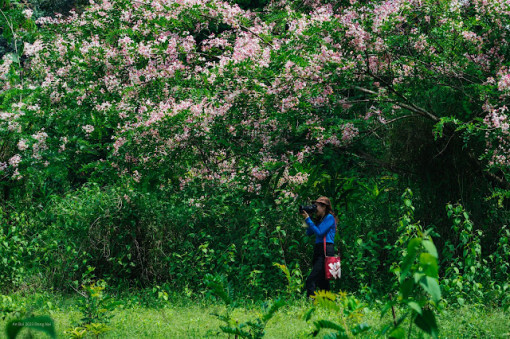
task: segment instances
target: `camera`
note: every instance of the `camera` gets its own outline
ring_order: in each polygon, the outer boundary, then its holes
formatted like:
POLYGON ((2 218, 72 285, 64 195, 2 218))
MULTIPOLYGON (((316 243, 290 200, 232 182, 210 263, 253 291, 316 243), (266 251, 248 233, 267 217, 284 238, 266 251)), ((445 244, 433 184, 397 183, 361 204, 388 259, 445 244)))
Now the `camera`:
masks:
POLYGON ((299 208, 299 213, 302 213, 304 211, 308 213, 308 214, 312 214, 316 212, 317 211, 317 207, 314 203, 313 205, 303 206, 305 205, 300 205, 299 208))

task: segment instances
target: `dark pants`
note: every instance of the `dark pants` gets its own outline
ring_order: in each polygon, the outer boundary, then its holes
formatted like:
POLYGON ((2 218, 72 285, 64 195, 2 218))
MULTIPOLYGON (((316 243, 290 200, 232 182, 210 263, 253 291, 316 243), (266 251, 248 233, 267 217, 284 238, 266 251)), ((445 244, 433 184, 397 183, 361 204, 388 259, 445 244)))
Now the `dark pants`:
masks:
MULTIPOLYGON (((307 296, 312 296, 315 292, 316 288, 320 290, 330 290, 330 286, 329 281, 325 279, 324 257, 324 247, 323 243, 315 244, 312 263, 312 270, 306 281, 307 296)), ((327 256, 334 256, 334 243, 326 243, 326 252, 327 256)))

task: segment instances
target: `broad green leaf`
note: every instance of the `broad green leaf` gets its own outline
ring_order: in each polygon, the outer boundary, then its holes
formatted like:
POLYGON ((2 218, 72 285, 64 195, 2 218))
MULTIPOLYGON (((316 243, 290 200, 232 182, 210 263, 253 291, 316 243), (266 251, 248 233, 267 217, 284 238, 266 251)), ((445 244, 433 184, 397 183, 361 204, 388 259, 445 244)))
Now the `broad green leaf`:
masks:
POLYGON ((389 338, 392 339, 401 339, 405 338, 405 334, 406 334, 404 329, 399 327, 397 328, 396 328, 389 333, 389 338))
POLYGON ((414 281, 412 278, 408 278, 401 283, 400 288, 400 292, 402 296, 403 299, 407 299, 411 294, 414 286, 414 281))
POLYGON ((428 253, 435 257, 437 260, 438 256, 438 253, 436 248, 434 244, 431 240, 424 240, 423 243, 424 248, 426 249, 428 253))
POLYGON ((416 272, 416 274, 415 272, 413 276, 414 278, 414 282, 417 283, 426 276, 425 274, 420 272, 416 272))
POLYGON ((430 277, 437 278, 438 276, 438 268, 437 259, 432 255, 428 253, 421 253, 420 256, 419 262, 422 267, 425 274, 430 277))
POLYGON ((415 311, 419 314, 422 314, 422 309, 420 305, 416 302, 415 301, 411 301, 407 303, 409 307, 415 311))
POLYGON ((430 310, 424 310, 422 314, 421 315, 417 315, 414 322, 421 329, 430 335, 434 338, 438 338, 439 329, 438 328, 434 313, 430 310))
POLYGON ((19 59, 20 60, 18 55, 14 53, 10 53, 6 54, 5 58, 10 60, 16 63, 19 63, 19 59))
POLYGON ((437 279, 430 277, 426 276, 419 280, 420 285, 422 286, 425 291, 431 295, 433 300, 437 303, 441 298, 441 291, 437 279))

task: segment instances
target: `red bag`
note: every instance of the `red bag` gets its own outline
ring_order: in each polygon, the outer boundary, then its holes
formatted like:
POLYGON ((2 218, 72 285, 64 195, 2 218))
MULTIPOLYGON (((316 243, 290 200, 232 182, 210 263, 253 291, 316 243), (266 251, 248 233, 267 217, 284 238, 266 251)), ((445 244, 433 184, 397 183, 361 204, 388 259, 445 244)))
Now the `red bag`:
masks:
POLYGON ((324 246, 325 264, 325 279, 328 280, 335 279, 339 279, 341 276, 341 260, 340 256, 327 256, 326 253, 326 237, 324 237, 324 241, 323 242, 324 246))

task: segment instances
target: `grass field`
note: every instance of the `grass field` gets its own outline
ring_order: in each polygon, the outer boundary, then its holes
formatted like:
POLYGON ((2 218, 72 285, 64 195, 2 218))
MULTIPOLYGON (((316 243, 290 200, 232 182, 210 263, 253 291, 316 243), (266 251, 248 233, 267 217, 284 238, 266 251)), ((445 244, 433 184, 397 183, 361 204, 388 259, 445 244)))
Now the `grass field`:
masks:
MULTIPOLYGON (((110 330, 99 336, 101 338, 225 338, 229 336, 221 332, 220 327, 223 323, 214 314, 224 314, 226 307, 210 299, 204 298, 197 299, 181 297, 171 298, 167 301, 159 299, 148 300, 137 296, 120 298, 120 303, 114 311, 109 326, 110 330)), ((510 338, 510 314, 500 309, 487 308, 482 305, 468 305, 460 308, 448 308, 438 315, 440 338, 510 338)), ((265 338, 308 338, 314 327, 313 322, 320 319, 327 319, 341 323, 339 315, 323 309, 318 309, 307 323, 302 316, 312 307, 312 303, 303 299, 290 300, 276 313, 266 326, 265 338)), ((36 315, 50 315, 55 323, 58 338, 70 338, 64 332, 80 321, 82 314, 77 307, 77 297, 51 296, 47 295, 11 296, 14 305, 36 315)), ((361 336, 365 338, 381 337, 380 332, 383 327, 392 322, 391 311, 381 319, 378 305, 367 305, 363 310, 363 320, 372 328, 361 336)), ((264 302, 245 301, 233 310, 232 317, 241 323, 255 319, 262 313, 264 302)), ((45 334, 31 330, 23 329, 19 337, 47 338, 45 334)), ((414 330, 410 337, 414 338, 427 337, 414 330)), ((9 317, 0 321, 0 325, 4 328, 9 317)), ((328 332, 321 332, 318 337, 322 337, 328 332)), ((2 329, 0 337, 6 335, 2 329)))

